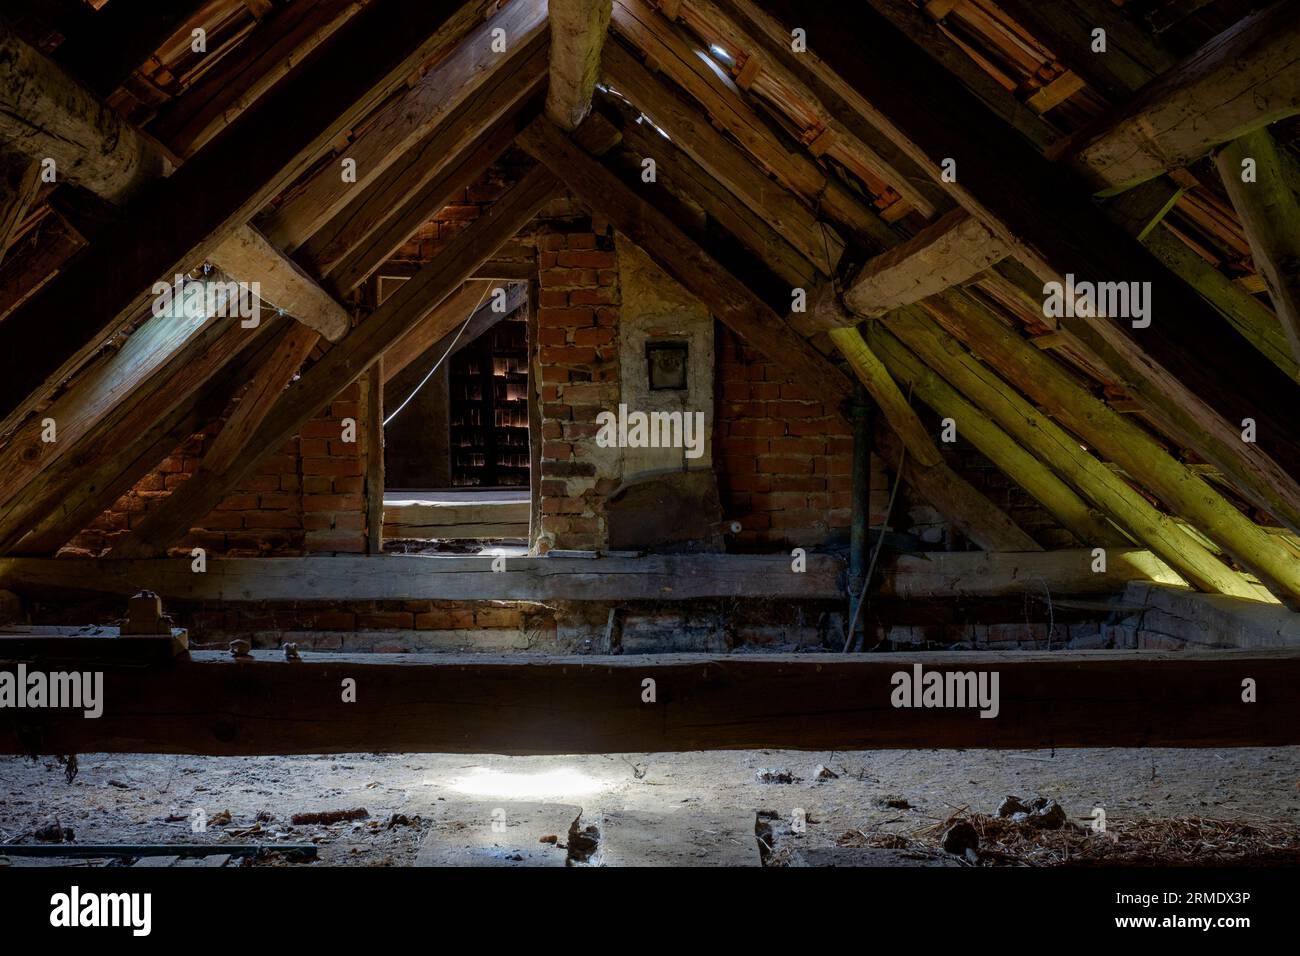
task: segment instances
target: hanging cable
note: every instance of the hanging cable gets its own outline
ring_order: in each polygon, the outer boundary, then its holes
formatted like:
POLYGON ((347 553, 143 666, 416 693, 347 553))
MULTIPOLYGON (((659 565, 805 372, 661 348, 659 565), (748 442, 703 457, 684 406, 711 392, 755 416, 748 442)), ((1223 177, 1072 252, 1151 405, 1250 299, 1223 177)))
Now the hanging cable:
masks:
POLYGON ((480 307, 491 286, 488 283, 475 306, 471 309, 469 314, 445 352, 438 360, 410 394, 382 423, 385 427, 407 406, 432 377, 441 365, 451 353, 459 339, 480 307))

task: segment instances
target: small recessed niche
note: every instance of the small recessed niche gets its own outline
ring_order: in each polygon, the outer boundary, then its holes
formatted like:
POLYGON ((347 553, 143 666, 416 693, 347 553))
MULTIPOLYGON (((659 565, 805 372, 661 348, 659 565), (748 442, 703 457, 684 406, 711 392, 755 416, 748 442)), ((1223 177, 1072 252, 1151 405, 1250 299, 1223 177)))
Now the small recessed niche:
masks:
POLYGON ((686 342, 652 342, 646 344, 646 353, 650 390, 684 390, 688 387, 687 382, 688 347, 686 342))

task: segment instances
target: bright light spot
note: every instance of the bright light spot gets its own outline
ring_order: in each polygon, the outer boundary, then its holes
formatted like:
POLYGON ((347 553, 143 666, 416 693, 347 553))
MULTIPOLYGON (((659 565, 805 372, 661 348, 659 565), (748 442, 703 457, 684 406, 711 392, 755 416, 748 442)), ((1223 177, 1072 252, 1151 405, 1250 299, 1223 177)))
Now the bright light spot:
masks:
POLYGON ((453 782, 449 788, 455 792, 479 796, 544 799, 585 795, 608 789, 608 785, 572 768, 562 768, 530 774, 506 772, 481 767, 473 769, 469 775, 453 782))
POLYGON ((733 58, 729 52, 724 48, 716 44, 710 44, 710 51, 717 57, 728 63, 733 62, 733 58))

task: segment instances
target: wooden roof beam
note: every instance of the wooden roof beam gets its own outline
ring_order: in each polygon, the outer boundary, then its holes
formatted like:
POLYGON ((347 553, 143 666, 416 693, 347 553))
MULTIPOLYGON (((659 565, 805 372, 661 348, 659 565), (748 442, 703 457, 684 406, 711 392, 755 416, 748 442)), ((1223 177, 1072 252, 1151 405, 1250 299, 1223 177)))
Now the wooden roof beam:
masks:
POLYGON ((0 152, 0 261, 13 242, 40 188, 40 163, 31 157, 4 147, 0 152))
POLYGON ((1244 19, 1146 86, 1134 98, 1074 137, 1065 152, 1072 155, 1071 162, 1100 193, 1120 192, 1174 168, 1189 165, 1222 144, 1300 112, 1300 20, 1290 0, 1283 0, 1244 19))
POLYGON ((574 195, 597 213, 608 218, 615 228, 645 251, 655 263, 712 311, 716 318, 786 370, 792 380, 835 403, 849 397, 853 391, 848 379, 787 325, 765 302, 686 235, 668 216, 627 186, 544 117, 533 122, 520 136, 519 145, 563 181, 574 195))
POLYGON ((1013 331, 969 306, 969 296, 952 290, 928 302, 926 306, 949 333, 963 341, 1034 400, 1053 410, 1054 416, 1109 460, 1118 464, 1138 481, 1263 580, 1281 598, 1300 605, 1300 562, 1204 480, 1174 458, 1144 430, 1091 395, 1050 358, 1013 331))
POLYGON ((91 249, 0 323, 0 362, 4 362, 0 398, 11 423, 67 377, 114 332, 144 310, 154 282, 190 269, 320 157, 341 132, 354 126, 403 83, 421 63, 462 30, 461 7, 451 0, 413 5, 395 0, 375 0, 346 27, 347 42, 331 44, 328 55, 313 57, 259 100, 211 148, 203 150, 169 178, 153 183, 132 201, 129 213, 109 224, 91 249), (88 304, 85 289, 97 291, 88 304))
POLYGON ((1211 592, 1260 599, 1262 593, 1225 564, 1080 445, 1079 441, 1024 397, 994 370, 954 343, 951 336, 918 309, 903 309, 891 316, 887 324, 872 325, 868 339, 909 382, 915 373, 892 338, 896 336, 907 348, 1054 471, 1101 511, 1194 586, 1211 592))
POLYGON ((1044 549, 988 499, 959 475, 947 464, 924 425, 885 367, 854 328, 837 328, 830 331, 830 337, 873 399, 891 430, 906 449, 905 457, 887 436, 878 451, 888 462, 903 460, 903 473, 907 480, 959 530, 984 550, 1012 552, 1040 551, 1044 549))
POLYGON ((1214 462, 1249 499, 1293 529, 1300 529, 1300 426, 1280 410, 1290 403, 1277 397, 1297 394, 1295 383, 1265 360, 1246 342, 1219 335, 1223 321, 1214 309, 1151 258, 1081 194, 1075 177, 1018 139, 1001 134, 967 89, 911 52, 906 36, 866 5, 833 11, 791 0, 743 0, 761 5, 776 21, 807 29, 810 70, 816 62, 834 68, 874 107, 884 128, 941 182, 940 163, 953 159, 956 175, 943 185, 960 205, 997 233, 1043 282, 1063 282, 1067 273, 1086 281, 1150 282, 1156 309, 1151 325, 1135 330, 1127 320, 1062 317, 1058 323, 1081 341, 1130 393, 1178 429, 1201 458, 1214 462), (1241 442, 1241 421, 1254 417, 1260 437, 1256 443, 1241 442), (1216 364, 1210 368, 1192 343, 1214 341, 1216 364), (1224 374, 1232 376, 1234 389, 1222 388, 1224 374))
POLYGON ((561 129, 572 132, 590 112, 593 92, 600 73, 601 53, 607 35, 612 7, 611 0, 548 0, 551 37, 549 81, 545 112, 561 129))
MULTIPOLYGON (((1245 230, 1256 267, 1264 278, 1278 319, 1291 347, 1292 356, 1300 363, 1300 201, 1290 187, 1282 167, 1282 155, 1267 128, 1260 128, 1233 141, 1216 154, 1216 162, 1226 190, 1245 230), (1244 165, 1250 162, 1253 173, 1248 182, 1244 165)), ((1293 70, 1300 72, 1300 55, 1299 51, 1293 70)))
POLYGON ((387 176, 390 168, 435 131, 440 124, 515 59, 545 48, 546 0, 517 0, 465 35, 438 64, 367 123, 365 129, 343 149, 342 158, 354 164, 355 179, 344 179, 338 162, 326 164, 305 183, 297 188, 275 209, 258 222, 270 240, 291 254, 355 200, 369 185, 387 176))
POLYGON ((665 74, 701 103, 712 119, 733 136, 750 156, 792 191, 851 233, 863 235, 870 241, 873 234, 889 228, 875 210, 837 178, 823 170, 807 153, 787 147, 773 132, 766 122, 745 100, 726 73, 678 27, 655 11, 645 0, 614 0, 612 23, 614 30, 652 58, 665 74))
POLYGON ((529 221, 556 191, 556 180, 542 168, 535 168, 470 226, 456 236, 445 249, 372 314, 325 353, 283 393, 232 458, 213 467, 202 461, 193 476, 155 508, 135 530, 109 553, 115 558, 150 557, 165 554, 266 456, 297 432, 329 400, 381 357, 384 351, 422 320, 529 221))

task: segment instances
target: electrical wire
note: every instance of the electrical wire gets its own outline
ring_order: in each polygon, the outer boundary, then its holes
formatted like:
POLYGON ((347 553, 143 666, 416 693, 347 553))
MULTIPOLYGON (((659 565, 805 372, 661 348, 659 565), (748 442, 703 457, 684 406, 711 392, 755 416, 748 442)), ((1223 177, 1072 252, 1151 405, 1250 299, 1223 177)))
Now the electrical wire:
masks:
POLYGON ((463 333, 478 310, 492 285, 487 283, 477 303, 471 310, 465 321, 461 326, 447 349, 411 393, 383 422, 384 427, 394 420, 428 382, 451 353, 463 333))

